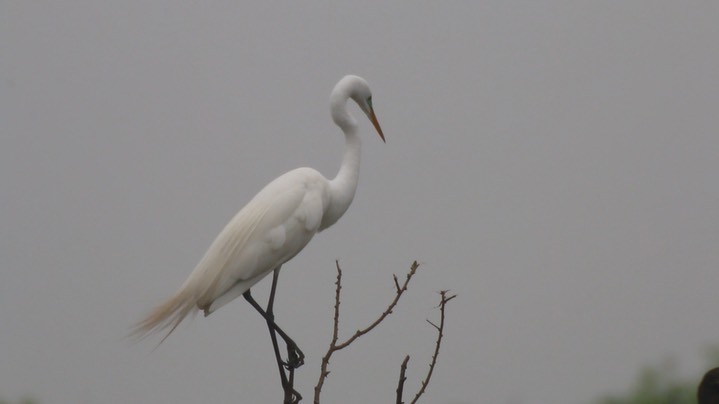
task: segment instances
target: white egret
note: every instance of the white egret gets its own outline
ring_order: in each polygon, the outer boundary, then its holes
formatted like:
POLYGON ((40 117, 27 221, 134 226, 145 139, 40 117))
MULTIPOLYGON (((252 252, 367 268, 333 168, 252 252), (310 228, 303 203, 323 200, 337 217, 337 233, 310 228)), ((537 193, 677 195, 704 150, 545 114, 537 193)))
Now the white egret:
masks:
POLYGON ((299 357, 297 366, 301 365, 302 355, 290 338, 273 322, 272 307, 277 279, 281 266, 301 251, 317 233, 334 224, 345 212, 353 200, 357 186, 360 162, 360 142, 357 122, 347 111, 347 100, 352 99, 367 116, 384 142, 384 136, 373 110, 370 88, 365 80, 358 76, 347 75, 337 83, 330 95, 331 119, 344 131, 346 147, 339 171, 334 179, 328 180, 313 168, 299 168, 286 173, 265 186, 222 230, 198 264, 177 292, 136 325, 134 335, 141 336, 169 329, 161 342, 190 314, 202 309, 205 317, 241 295, 266 318, 272 335, 278 362, 281 364, 273 331, 279 332, 288 345, 288 351, 295 350, 299 357), (273 283, 266 313, 251 297, 250 288, 274 270, 273 283))

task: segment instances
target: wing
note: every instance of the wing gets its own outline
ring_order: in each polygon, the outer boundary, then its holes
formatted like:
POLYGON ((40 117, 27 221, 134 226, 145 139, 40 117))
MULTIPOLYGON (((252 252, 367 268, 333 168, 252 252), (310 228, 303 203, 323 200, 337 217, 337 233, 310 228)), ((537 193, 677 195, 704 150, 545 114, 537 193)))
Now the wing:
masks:
POLYGON ((270 183, 247 204, 226 226, 211 245, 209 249, 177 293, 156 308, 134 327, 132 335, 141 338, 154 331, 170 329, 162 341, 191 313, 198 308, 205 310, 206 314, 215 310, 243 293, 270 272, 297 254, 310 240, 318 230, 329 201, 328 181, 313 169, 301 168, 287 173, 270 183))
MULTIPOLYGON (((313 169, 301 168, 287 173, 270 183, 247 204, 223 229, 183 286, 194 290, 198 307, 207 310, 212 303, 233 288, 232 297, 224 300, 223 304, 247 290, 270 272, 299 253, 316 233, 329 200, 327 180, 313 169)), ((212 310, 220 306, 213 305, 212 310)))

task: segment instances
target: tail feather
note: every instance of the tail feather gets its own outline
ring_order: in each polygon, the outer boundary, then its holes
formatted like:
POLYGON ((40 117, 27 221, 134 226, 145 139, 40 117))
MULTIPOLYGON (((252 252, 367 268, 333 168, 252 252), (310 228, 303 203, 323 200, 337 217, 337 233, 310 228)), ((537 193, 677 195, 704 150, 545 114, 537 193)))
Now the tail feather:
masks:
POLYGON ((156 308, 147 316, 133 327, 130 336, 140 339, 144 339, 151 334, 169 329, 158 345, 165 341, 167 338, 188 315, 197 313, 197 304, 196 299, 190 288, 184 287, 172 297, 156 308))

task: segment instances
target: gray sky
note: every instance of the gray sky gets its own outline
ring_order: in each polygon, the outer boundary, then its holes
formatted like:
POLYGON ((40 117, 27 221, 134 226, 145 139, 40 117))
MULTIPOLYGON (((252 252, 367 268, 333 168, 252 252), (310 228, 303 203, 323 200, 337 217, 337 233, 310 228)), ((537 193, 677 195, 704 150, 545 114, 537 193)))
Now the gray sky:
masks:
MULTIPOLYGON (((328 115, 328 92, 344 73, 360 74, 371 83, 376 111, 388 141, 384 146, 362 118, 364 151, 360 185, 353 206, 337 225, 316 237, 282 272, 276 318, 309 356, 296 384, 309 402, 330 335, 335 258, 345 268, 343 335, 376 317, 393 293, 391 273, 403 274, 415 258, 424 265, 391 321, 333 360, 325 402, 359 403, 392 401, 402 357, 411 354, 407 388, 416 388, 430 355, 435 334, 424 318, 437 318, 435 290, 451 289, 460 296, 448 306, 447 336, 425 403, 583 403, 601 393, 627 388, 640 366, 674 354, 686 376, 701 372, 703 347, 719 342, 719 247, 719 77, 719 3, 713 1, 475 2, 469 4, 394 2, 247 4, 238 1, 0 2, 0 397, 14 400, 28 393, 44 403, 115 403, 278 402, 281 396, 266 327, 246 303, 238 300, 210 316, 185 324, 153 353, 154 340, 134 345, 123 338, 131 324, 177 289, 227 220, 265 184, 287 170, 309 164, 332 178, 338 169, 344 141, 328 115)), ((264 297, 269 281, 263 281, 256 293, 264 297)))

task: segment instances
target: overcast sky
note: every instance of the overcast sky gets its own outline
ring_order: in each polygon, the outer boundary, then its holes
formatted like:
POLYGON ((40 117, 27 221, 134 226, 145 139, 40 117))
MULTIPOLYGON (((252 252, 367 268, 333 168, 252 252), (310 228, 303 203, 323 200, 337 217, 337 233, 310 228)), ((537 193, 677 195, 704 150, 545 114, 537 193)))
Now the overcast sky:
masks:
MULTIPOLYGON (((387 323, 333 359, 324 397, 327 403, 392 402, 403 355, 411 354, 406 390, 415 390, 430 358, 435 332, 424 320, 438 318, 436 290, 450 289, 460 296, 448 305, 446 340, 425 403, 575 404, 630 386, 639 367, 673 354, 686 377, 703 371, 702 349, 719 341, 719 75, 719 1, 490 1, 458 3, 396 1, 263 3, 169 1, 0 1, 0 397, 14 401, 28 394, 43 404, 146 403, 274 403, 282 399, 265 323, 244 301, 237 300, 212 315, 184 324, 154 352, 152 340, 134 344, 124 338, 132 324, 179 287, 224 224, 265 184, 284 172, 306 164, 333 178, 340 163, 344 139, 329 117, 328 92, 348 72, 366 77, 372 87, 374 106, 388 142, 383 145, 365 119, 361 119, 364 147, 359 189, 349 212, 283 268, 276 308, 277 319, 308 355, 295 383, 309 403, 330 336, 335 258, 345 268, 342 328, 345 336, 372 320, 393 296, 392 273, 403 274, 415 259, 423 264, 409 291, 387 323)), ((269 279, 258 285, 255 295, 265 297, 269 279)))

